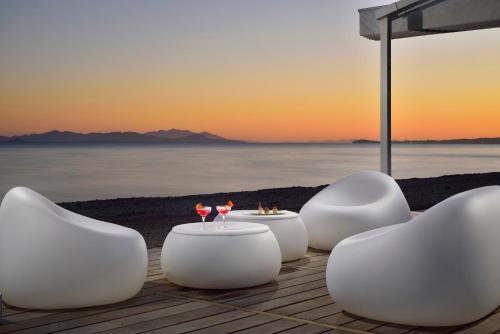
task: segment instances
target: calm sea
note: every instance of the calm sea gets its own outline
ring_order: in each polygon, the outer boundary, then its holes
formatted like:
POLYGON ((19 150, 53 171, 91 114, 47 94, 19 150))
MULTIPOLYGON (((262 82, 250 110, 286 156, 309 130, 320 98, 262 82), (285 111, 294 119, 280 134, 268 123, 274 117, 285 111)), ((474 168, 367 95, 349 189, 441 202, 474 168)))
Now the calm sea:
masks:
MULTIPOLYGON (((23 185, 40 192, 55 201, 67 201, 140 196, 161 196, 195 194, 293 186, 311 186, 330 183, 347 174, 357 171, 378 169, 378 145, 335 144, 297 145, 252 144, 248 145, 165 145, 161 146, 121 145, 94 145, 82 146, 52 145, 0 146, 0 197, 14 186, 23 185)), ((395 145, 393 152, 393 169, 395 178, 424 177, 463 173, 500 171, 500 145, 395 145)))

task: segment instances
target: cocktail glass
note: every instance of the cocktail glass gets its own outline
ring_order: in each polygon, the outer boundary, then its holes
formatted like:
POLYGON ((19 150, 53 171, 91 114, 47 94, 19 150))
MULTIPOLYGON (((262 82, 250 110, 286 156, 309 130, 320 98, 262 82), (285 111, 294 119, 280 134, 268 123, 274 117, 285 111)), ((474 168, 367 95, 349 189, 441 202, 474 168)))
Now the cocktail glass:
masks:
POLYGON ((222 217, 223 224, 222 222, 222 224, 225 229, 226 225, 226 215, 231 211, 231 207, 228 205, 220 205, 216 206, 216 208, 219 213, 222 217))
POLYGON ((205 206, 197 208, 196 207, 196 212, 199 214, 202 219, 203 227, 205 227, 205 218, 211 213, 211 209, 213 209, 209 206, 205 206))

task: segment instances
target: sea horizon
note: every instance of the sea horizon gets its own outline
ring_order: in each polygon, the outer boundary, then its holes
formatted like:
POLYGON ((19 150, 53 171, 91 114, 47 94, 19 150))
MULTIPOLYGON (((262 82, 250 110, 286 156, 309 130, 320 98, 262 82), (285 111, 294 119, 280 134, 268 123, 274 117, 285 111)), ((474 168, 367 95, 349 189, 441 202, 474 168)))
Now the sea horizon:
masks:
MULTIPOLYGON (((186 143, 164 144, 86 143, 82 144, 60 143, 24 143, 20 144, 0 145, 0 151, 4 161, 0 167, 0 192, 2 196, 11 188, 17 186, 28 186, 57 202, 64 202, 114 198, 178 196, 241 191, 298 186, 316 186, 331 183, 348 174, 363 170, 379 170, 379 146, 374 144, 330 143, 250 143, 198 144, 186 143)), ((491 172, 500 169, 500 144, 412 144, 394 143, 393 148, 393 176, 397 178, 432 177, 444 175, 491 172)))

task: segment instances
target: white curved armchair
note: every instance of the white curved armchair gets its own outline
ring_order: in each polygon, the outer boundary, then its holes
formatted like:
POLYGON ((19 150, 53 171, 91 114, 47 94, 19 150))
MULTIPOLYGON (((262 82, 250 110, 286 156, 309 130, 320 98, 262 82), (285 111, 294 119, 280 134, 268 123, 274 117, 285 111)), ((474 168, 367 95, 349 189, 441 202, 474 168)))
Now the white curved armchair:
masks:
POLYGON ((5 302, 16 307, 36 309, 60 309, 93 306, 123 301, 135 295, 142 287, 147 271, 147 253, 145 241, 137 231, 117 225, 88 218, 61 208, 39 194, 27 188, 18 187, 10 190, 5 196, 0 207, 0 288, 5 302))
POLYGON ((500 266, 498 262, 500 251, 500 186, 491 186, 468 191, 454 196, 440 203, 407 223, 377 229, 347 238, 337 245, 330 256, 327 268, 327 286, 332 296, 343 309, 358 315, 382 321, 421 326, 447 326, 463 324, 477 320, 495 310, 500 304, 500 266))
POLYGON ((405 222, 411 219, 411 213, 407 202, 397 183, 388 175, 373 171, 363 171, 345 177, 325 188, 308 201, 300 211, 300 215, 306 227, 309 237, 309 246, 317 249, 332 250, 335 245, 345 238, 369 230, 389 225, 405 222))

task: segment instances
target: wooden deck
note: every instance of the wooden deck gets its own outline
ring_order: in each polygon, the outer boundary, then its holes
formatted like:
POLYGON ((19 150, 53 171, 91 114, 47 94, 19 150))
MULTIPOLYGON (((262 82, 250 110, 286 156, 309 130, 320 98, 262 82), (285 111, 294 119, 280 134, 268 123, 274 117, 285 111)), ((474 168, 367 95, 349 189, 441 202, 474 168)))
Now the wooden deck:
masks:
POLYGON ((141 292, 131 300, 113 305, 67 311, 35 311, 16 309, 4 305, 4 318, 12 323, 0 326, 0 333, 51 333, 55 332, 72 333, 205 333, 301 333, 386 333, 390 334, 407 333, 449 333, 453 332, 476 333, 493 333, 500 330, 500 313, 495 313, 484 319, 468 326, 448 328, 420 328, 384 323, 359 317, 342 311, 329 296, 325 283, 325 272, 328 253, 310 250, 304 258, 284 265, 276 282, 253 288, 228 291, 211 291, 182 288, 169 283, 162 275, 160 269, 160 248, 149 249, 149 271, 147 281, 141 292))

